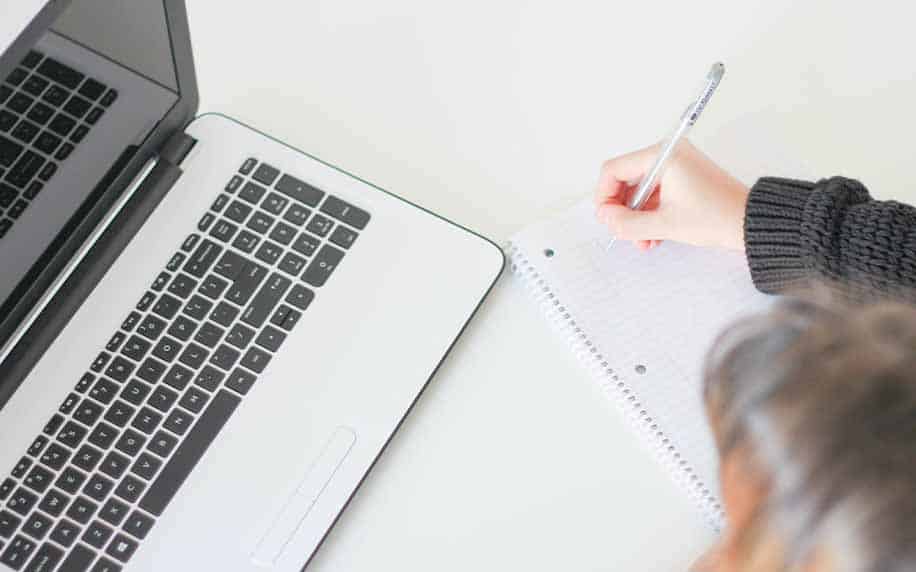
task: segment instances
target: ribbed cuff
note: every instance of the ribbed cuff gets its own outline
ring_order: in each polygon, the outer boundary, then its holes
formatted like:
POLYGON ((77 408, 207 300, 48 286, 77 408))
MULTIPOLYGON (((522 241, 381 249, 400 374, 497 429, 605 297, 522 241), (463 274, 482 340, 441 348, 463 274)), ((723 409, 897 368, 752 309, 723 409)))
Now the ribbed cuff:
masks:
POLYGON ((802 222, 805 205, 815 184, 803 181, 766 177, 759 180, 752 188, 748 198, 744 223, 744 237, 746 254, 753 282, 758 289, 766 293, 779 293, 794 286, 803 284, 810 276, 810 269, 806 267, 802 245, 802 222))

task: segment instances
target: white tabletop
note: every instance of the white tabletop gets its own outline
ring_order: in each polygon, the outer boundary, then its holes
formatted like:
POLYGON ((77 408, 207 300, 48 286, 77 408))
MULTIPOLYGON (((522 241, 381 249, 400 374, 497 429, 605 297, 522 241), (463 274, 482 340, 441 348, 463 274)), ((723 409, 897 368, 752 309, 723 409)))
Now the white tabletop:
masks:
MULTIPOLYGON (((228 114, 500 241, 538 217, 590 191, 602 159, 655 141, 672 125, 713 60, 727 62, 726 79, 694 132, 694 141, 748 183, 765 174, 819 177, 840 174, 862 178, 878 197, 913 201, 911 138, 916 126, 916 65, 907 44, 914 18, 908 3, 769 0, 673 2, 470 0, 464 2, 320 0, 250 3, 195 0, 188 5, 202 97, 201 110, 228 114)), ((507 276, 494 292, 316 556, 313 570, 682 570, 712 538, 693 509, 632 436, 617 412, 602 398, 521 291, 507 276)))

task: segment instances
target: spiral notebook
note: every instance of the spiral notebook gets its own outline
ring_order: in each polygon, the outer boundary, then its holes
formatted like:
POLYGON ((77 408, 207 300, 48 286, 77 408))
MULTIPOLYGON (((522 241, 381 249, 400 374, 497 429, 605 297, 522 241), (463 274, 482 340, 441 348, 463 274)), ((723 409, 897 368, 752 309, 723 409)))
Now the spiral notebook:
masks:
POLYGON ((571 348, 609 399, 616 404, 638 434, 685 492, 695 500, 711 526, 721 528, 725 522, 718 491, 717 457, 702 405, 702 370, 705 354, 719 332, 736 318, 765 309, 772 299, 759 293, 752 284, 744 256, 737 253, 666 243, 646 253, 621 240, 607 251, 608 230, 595 221, 593 204, 584 201, 559 215, 524 229, 512 238, 507 248, 512 273, 523 283, 552 325, 570 342, 571 348))

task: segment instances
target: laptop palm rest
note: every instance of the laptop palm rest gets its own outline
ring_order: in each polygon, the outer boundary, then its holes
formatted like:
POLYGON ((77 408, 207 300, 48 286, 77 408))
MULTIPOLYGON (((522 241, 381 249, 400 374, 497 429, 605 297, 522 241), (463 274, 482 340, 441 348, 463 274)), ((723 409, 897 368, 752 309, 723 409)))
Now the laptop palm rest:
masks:
POLYGON ((295 491, 281 510, 276 519, 259 542, 252 554, 252 561, 259 566, 272 567, 281 556, 285 548, 305 521, 315 503, 352 448, 356 440, 356 434, 351 428, 339 427, 334 432, 322 451, 311 466, 295 491))

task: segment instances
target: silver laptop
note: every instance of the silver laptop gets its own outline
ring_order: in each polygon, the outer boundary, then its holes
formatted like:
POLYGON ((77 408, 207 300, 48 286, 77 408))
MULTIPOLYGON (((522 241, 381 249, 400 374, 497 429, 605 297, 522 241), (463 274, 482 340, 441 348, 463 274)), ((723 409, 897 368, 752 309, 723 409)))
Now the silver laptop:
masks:
POLYGON ((0 571, 301 570, 308 562, 499 275, 504 261, 501 251, 487 239, 223 115, 197 114, 197 94, 184 0, 16 0, 0 24, 0 378, 0 571))

